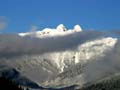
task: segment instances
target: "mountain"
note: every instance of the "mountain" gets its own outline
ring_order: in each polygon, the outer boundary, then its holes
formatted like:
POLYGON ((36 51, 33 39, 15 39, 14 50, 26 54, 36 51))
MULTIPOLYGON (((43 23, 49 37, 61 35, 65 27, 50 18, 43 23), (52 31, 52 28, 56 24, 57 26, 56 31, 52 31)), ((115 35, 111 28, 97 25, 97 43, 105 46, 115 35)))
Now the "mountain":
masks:
MULTIPOLYGON (((82 30, 80 26, 78 25, 75 26, 74 29, 67 30, 63 24, 61 24, 55 29, 46 28, 41 31, 38 31, 15 34, 0 34, 0 65, 3 66, 7 67, 12 68, 12 71, 12 72, 11 69, 6 70, 12 73, 9 74, 8 72, 8 76, 10 75, 12 74, 14 78, 11 78, 17 81, 18 82, 26 81, 26 79, 16 79, 16 78, 17 73, 14 73, 13 71, 18 71, 20 75, 17 76, 21 77, 23 76, 29 79, 27 83, 35 81, 37 85, 41 86, 47 89, 56 89, 54 88, 60 89, 72 87, 81 89, 80 88, 82 87, 89 84, 93 84, 97 81, 115 74, 120 72, 120 65, 119 67, 120 62, 119 57, 120 59, 120 43, 118 34, 106 32, 94 31, 89 30, 87 31, 82 30)), ((6 71, 2 67, 0 72, 6 71)))
POLYGON ((16 83, 17 84, 23 86, 21 87, 25 87, 28 88, 26 87, 30 88, 34 88, 38 89, 39 88, 43 88, 41 87, 34 82, 24 76, 21 75, 18 71, 13 68, 5 66, 2 66, 1 64, 0 69, 0 77, 6 78, 5 79, 10 81, 11 79, 11 81, 16 83))

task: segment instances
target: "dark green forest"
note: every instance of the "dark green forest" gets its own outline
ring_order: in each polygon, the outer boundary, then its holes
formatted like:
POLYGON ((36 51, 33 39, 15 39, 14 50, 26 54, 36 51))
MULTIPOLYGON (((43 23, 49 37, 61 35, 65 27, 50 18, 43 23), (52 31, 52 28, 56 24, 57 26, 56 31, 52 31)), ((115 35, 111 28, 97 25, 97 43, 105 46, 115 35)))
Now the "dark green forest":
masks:
POLYGON ((93 84, 86 87, 84 87, 78 90, 120 90, 120 75, 116 75, 111 77, 110 77, 99 81, 93 84))
MULTIPOLYGON (((0 90, 25 90, 24 88, 15 82, 11 80, 4 77, 0 77, 0 90)), ((27 90, 29 90, 29 89, 25 89, 27 90)))

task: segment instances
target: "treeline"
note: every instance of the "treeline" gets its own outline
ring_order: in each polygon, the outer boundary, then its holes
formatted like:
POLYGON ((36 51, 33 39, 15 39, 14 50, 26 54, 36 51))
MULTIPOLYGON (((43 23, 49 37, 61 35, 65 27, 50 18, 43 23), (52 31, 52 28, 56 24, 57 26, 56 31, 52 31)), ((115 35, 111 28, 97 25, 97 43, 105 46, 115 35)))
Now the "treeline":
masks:
POLYGON ((0 90, 29 90, 27 87, 26 89, 15 82, 11 80, 4 77, 0 77, 0 90))
POLYGON ((108 79, 106 79, 91 85, 87 87, 84 87, 78 90, 120 90, 120 75, 118 76, 111 77, 108 79))

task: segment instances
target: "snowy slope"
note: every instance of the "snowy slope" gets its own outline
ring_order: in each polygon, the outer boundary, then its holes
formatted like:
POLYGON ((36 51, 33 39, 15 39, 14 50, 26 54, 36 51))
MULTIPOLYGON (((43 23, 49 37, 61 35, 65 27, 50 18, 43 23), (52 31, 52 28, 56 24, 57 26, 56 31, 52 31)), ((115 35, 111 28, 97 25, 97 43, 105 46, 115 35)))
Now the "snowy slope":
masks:
POLYGON ((65 50, 65 51, 50 53, 52 52, 42 55, 41 57, 48 60, 50 59, 53 64, 54 62, 54 64, 60 71, 61 72, 65 71, 64 70, 64 68, 68 68, 68 67, 73 64, 82 63, 80 62, 84 63, 92 59, 101 57, 105 56, 105 54, 106 52, 111 50, 113 49, 115 44, 116 44, 117 40, 116 38, 106 37, 107 38, 103 38, 88 42, 85 43, 80 45, 75 49, 77 50, 65 50))

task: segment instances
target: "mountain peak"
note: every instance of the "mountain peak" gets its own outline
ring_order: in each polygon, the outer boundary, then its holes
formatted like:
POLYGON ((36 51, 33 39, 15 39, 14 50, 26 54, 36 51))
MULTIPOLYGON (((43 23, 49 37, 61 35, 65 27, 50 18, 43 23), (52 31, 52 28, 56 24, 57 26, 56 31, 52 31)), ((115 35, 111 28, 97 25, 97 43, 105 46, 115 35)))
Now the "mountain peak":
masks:
POLYGON ((82 31, 82 27, 81 29, 80 25, 75 25, 74 28, 75 31, 82 31))
POLYGON ((56 29, 56 30, 61 32, 65 32, 66 30, 65 26, 63 24, 59 24, 56 29))
POLYGON ((33 36, 33 34, 34 32, 34 36, 37 37, 42 38, 40 37, 53 36, 65 35, 70 34, 76 32, 81 32, 82 31, 82 27, 81 29, 80 25, 75 25, 74 28, 69 30, 70 29, 67 30, 65 26, 63 24, 59 24, 56 28, 56 29, 49 28, 45 28, 45 29, 32 32, 20 33, 17 35, 24 36, 33 36), (35 34, 36 34, 36 35, 35 36, 35 34))

